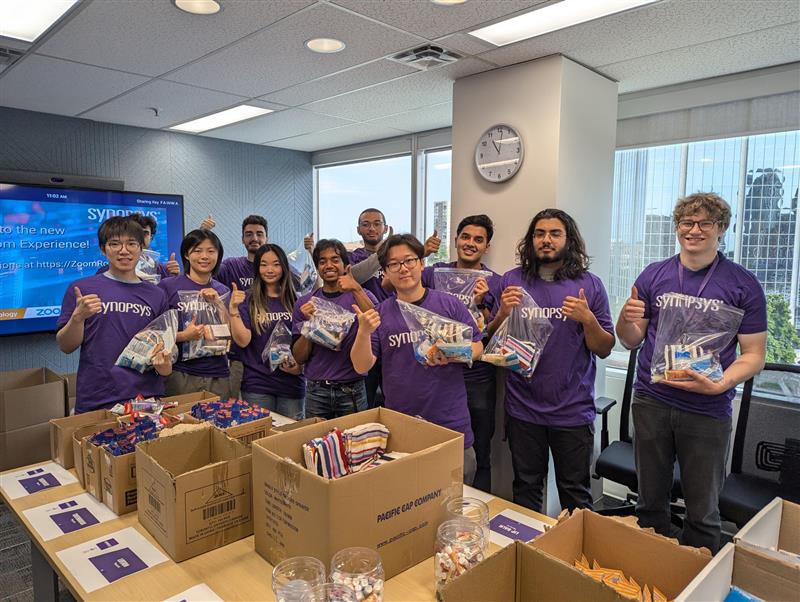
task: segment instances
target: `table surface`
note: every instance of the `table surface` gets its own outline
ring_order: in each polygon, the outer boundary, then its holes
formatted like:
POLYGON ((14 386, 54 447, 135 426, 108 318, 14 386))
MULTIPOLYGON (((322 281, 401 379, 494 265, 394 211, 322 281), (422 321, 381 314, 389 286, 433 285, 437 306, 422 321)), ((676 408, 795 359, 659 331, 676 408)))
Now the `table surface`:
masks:
MULTIPOLYGON (((83 493, 83 489, 78 482, 11 500, 0 491, 4 501, 20 521, 29 535, 65 585, 77 600, 102 601, 164 600, 203 582, 224 600, 274 600, 271 585, 272 565, 254 551, 254 535, 182 562, 167 561, 90 593, 85 592, 56 556, 56 552, 128 527, 133 527, 158 549, 163 550, 145 528, 138 523, 136 511, 45 542, 31 526, 22 512, 31 508, 83 493)), ((384 598, 386 602, 420 600, 435 600, 433 557, 386 581, 384 598)), ((555 520, 516 505, 503 499, 495 497, 488 502, 491 517, 508 508, 553 525, 555 520)), ((500 546, 490 543, 490 553, 497 551, 500 546)), ((466 486, 464 496, 476 491, 466 486)), ((28 467, 21 467, 6 472, 16 472, 28 467)))

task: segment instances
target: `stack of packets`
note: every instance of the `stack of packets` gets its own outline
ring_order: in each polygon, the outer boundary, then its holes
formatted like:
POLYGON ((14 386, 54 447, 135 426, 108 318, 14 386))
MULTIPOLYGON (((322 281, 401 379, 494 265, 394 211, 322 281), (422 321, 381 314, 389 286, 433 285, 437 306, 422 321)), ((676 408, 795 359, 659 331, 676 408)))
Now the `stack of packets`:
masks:
POLYGON ((581 555, 580 559, 574 561, 574 565, 586 575, 598 582, 601 582, 613 589, 621 596, 631 600, 642 602, 667 602, 667 597, 654 585, 651 590, 647 585, 640 586, 633 578, 626 579, 623 572, 617 569, 602 568, 595 560, 590 568, 586 555, 581 555))
POLYGON ((158 354, 164 351, 169 351, 173 356, 173 363, 177 358, 176 336, 178 324, 177 310, 169 310, 154 320, 134 336, 116 360, 115 365, 131 369, 141 373, 153 368, 153 358, 158 354))
POLYGON ((312 342, 332 350, 338 350, 355 320, 355 314, 329 301, 313 296, 311 300, 315 307, 314 314, 301 325, 301 335, 312 342))
POLYGON ((156 438, 160 425, 150 417, 140 417, 134 415, 129 422, 97 433, 90 438, 90 442, 95 445, 104 448, 115 457, 135 452, 135 444, 156 438))
POLYGON ((268 417, 270 414, 269 410, 256 405, 252 405, 245 401, 234 398, 230 398, 226 401, 197 402, 191 409, 191 416, 199 420, 210 422, 220 429, 224 429, 268 417))
POLYGON ((515 372, 526 378, 531 378, 534 370, 540 358, 542 350, 534 341, 523 341, 507 333, 507 319, 501 326, 488 346, 486 352, 481 356, 480 360, 515 372))
POLYGON ((334 479, 364 471, 406 455, 401 452, 386 453, 390 432, 385 425, 378 423, 367 423, 342 431, 336 428, 324 436, 315 438, 303 445, 303 455, 306 468, 325 478, 334 479))
POLYGON ((735 586, 732 586, 724 601, 725 602, 764 602, 762 598, 757 597, 735 586))
POLYGON ((465 363, 471 366, 472 362, 472 338, 473 330, 471 326, 442 316, 436 313, 403 301, 398 300, 397 302, 403 317, 411 332, 420 332, 421 335, 413 345, 415 357, 418 362, 425 365, 439 353, 452 362, 465 363))
POLYGON ((115 414, 120 415, 142 415, 140 414, 155 416, 156 421, 165 408, 173 407, 178 404, 174 402, 164 404, 154 397, 146 398, 140 394, 135 399, 129 400, 123 403, 118 403, 113 406, 110 411, 115 414))
POLYGON ((692 380, 688 372, 693 371, 705 376, 711 380, 718 382, 722 379, 723 375, 722 367, 713 353, 706 353, 700 344, 678 344, 674 345, 666 345, 664 354, 666 365, 664 376, 665 380, 676 381, 685 381, 692 380))

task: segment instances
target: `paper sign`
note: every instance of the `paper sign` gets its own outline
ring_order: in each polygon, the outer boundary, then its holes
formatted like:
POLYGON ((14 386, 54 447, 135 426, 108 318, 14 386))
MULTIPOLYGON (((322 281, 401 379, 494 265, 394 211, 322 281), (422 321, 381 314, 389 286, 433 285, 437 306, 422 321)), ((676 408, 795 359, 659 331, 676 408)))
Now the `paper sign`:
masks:
POLYGON ((118 580, 168 560, 166 556, 144 538, 135 528, 130 527, 120 531, 71 547, 57 553, 57 556, 86 592, 92 592, 118 580))
POLYGON ((295 422, 295 420, 276 413, 271 411, 270 415, 272 418, 272 426, 273 428, 290 424, 295 422))
POLYGON ((539 535, 545 531, 545 523, 510 509, 506 509, 494 517, 490 521, 490 541, 502 547, 509 545, 515 541, 520 541, 527 542, 539 535))
POLYGON ((223 602, 223 599, 218 596, 211 588, 204 583, 202 583, 193 587, 166 600, 163 602, 223 602))
POLYGON ((45 542, 66 534, 94 525, 118 518, 109 508, 98 502, 91 494, 84 493, 79 495, 25 510, 23 514, 36 532, 41 536, 45 542))
POLYGON ((463 489, 463 496, 478 499, 488 504, 490 502, 495 499, 495 496, 478 489, 472 487, 464 484, 463 489))
POLYGON ((15 499, 45 490, 77 482, 76 478, 66 470, 54 462, 49 462, 39 466, 0 475, 0 487, 9 499, 15 499))

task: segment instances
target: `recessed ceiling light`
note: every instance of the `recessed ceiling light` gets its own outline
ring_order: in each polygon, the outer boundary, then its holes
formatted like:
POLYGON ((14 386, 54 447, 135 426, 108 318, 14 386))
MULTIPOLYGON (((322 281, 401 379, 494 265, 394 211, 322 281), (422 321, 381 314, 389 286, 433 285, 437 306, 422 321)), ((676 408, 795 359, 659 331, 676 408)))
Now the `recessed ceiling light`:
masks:
POLYGON ((215 0, 174 0, 175 6, 183 11, 194 14, 203 15, 208 15, 215 14, 220 11, 221 7, 219 3, 215 0))
POLYGON ((271 109, 247 105, 242 105, 197 119, 170 127, 169 129, 186 132, 195 133, 199 133, 231 124, 237 122, 273 112, 271 109))
POLYGON ((654 2, 659 0, 561 0, 561 1, 527 13, 473 31, 469 34, 498 46, 502 46, 534 37, 654 2))
POLYGON ((327 54, 339 52, 345 48, 345 43, 337 39, 329 38, 314 38, 305 42, 306 47, 314 52, 327 54))
POLYGON ((29 42, 33 42, 53 24, 59 19, 75 4, 77 0, 51 0, 47 2, 24 0, 3 0, 0 4, 0 35, 29 42))
POLYGON ((466 2, 466 0, 430 0, 433 4, 448 6, 462 4, 466 2))

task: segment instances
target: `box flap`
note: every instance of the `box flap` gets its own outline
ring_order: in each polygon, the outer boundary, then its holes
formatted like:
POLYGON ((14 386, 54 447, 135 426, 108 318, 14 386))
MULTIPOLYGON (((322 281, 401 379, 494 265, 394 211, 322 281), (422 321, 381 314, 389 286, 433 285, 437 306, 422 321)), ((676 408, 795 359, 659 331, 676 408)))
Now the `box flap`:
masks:
POLYGON ((778 544, 779 536, 783 510, 782 498, 776 497, 745 524, 733 538, 734 542, 742 541, 768 548, 775 548, 778 544))
POLYGON ((796 554, 800 554, 800 505, 784 500, 782 506, 782 516, 778 546, 779 549, 796 554))
POLYGON ((0 431, 10 431, 47 422, 51 419, 65 416, 67 407, 66 384, 63 378, 48 369, 40 368, 36 369, 0 373, 0 431))
POLYGON ((451 582, 444 587, 442 593, 442 602, 520 602, 524 599, 517 596, 517 568, 520 545, 518 541, 487 558, 460 577, 451 582))
POLYGON ((791 564, 787 562, 781 562, 762 554, 758 550, 736 544, 732 583, 741 589, 762 599, 766 602, 781 602, 800 599, 800 564, 791 564))

